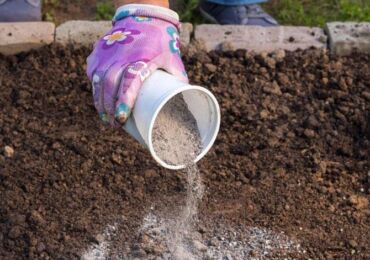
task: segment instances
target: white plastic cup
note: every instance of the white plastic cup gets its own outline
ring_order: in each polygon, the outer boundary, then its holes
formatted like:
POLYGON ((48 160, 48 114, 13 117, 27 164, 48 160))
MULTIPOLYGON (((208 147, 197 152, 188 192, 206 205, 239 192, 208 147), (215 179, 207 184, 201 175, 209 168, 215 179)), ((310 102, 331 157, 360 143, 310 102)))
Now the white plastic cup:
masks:
POLYGON ((200 134, 203 148, 199 155, 194 160, 195 163, 204 157, 213 145, 219 131, 221 118, 219 105, 213 94, 208 90, 202 87, 189 85, 179 80, 175 77, 163 71, 159 70, 152 74, 149 78, 145 80, 138 96, 132 113, 123 128, 133 137, 143 145, 148 148, 153 158, 162 166, 166 168, 176 170, 185 168, 185 165, 175 165, 169 164, 164 161, 158 156, 153 147, 152 136, 153 127, 157 116, 160 111, 168 101, 181 92, 184 99, 187 104, 188 108, 195 118, 200 134))

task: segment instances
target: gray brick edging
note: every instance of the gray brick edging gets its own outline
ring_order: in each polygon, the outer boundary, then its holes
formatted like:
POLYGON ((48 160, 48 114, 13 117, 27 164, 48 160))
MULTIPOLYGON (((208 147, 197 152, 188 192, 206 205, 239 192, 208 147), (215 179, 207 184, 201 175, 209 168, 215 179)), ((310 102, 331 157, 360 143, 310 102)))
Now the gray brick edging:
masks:
POLYGON ((50 44, 54 42, 55 28, 55 24, 48 22, 17 22, 15 23, 0 23, 0 53, 4 55, 10 55, 31 50, 50 44))
POLYGON ((355 52, 366 53, 370 53, 370 23, 363 23, 347 22, 345 23, 337 22, 326 23, 325 30, 329 39, 329 47, 332 53, 340 56, 353 54, 351 53, 355 52))
POLYGON ((68 21, 60 25, 56 29, 55 38, 55 42, 62 45, 66 45, 71 44, 77 47, 86 46, 91 46, 100 38, 112 28, 112 21, 90 21, 74 20, 72 21, 68 21))
POLYGON ((280 49, 292 51, 299 49, 305 49, 313 47, 318 48, 326 48, 327 37, 326 36, 321 28, 298 27, 290 26, 265 27, 255 26, 211 25, 206 24, 200 25, 195 28, 195 40, 203 42, 207 51, 218 49, 222 49, 222 46, 226 43, 235 49, 245 49, 259 53, 262 52, 272 52, 280 49))
MULTIPOLYGON (((329 48, 333 54, 340 55, 348 55, 354 52, 365 53, 370 53, 370 23, 338 22, 333 22, 326 25, 325 29, 317 28, 288 26, 270 27, 222 25, 207 24, 197 25, 194 29, 192 24, 186 23, 182 24, 180 35, 181 44, 185 47, 192 45, 195 41, 207 51, 216 50, 244 49, 258 53, 263 52, 272 52, 278 50, 284 50, 293 51, 299 49, 307 49, 312 47, 319 48, 329 48)), ((111 21, 77 21, 68 21, 55 28, 55 24, 48 22, 34 22, 0 23, 0 53, 6 55, 10 55, 38 48, 45 45, 56 43, 63 45, 86 46, 91 46, 111 28, 111 21)))
MULTIPOLYGON (((76 46, 91 46, 100 38, 110 30, 112 26, 112 21, 77 21, 68 21, 60 25, 56 29, 56 43, 63 45, 72 44, 76 46)), ((181 28, 180 39, 182 45, 187 46, 190 42, 191 34, 193 30, 193 25, 189 23, 183 23, 181 28)))

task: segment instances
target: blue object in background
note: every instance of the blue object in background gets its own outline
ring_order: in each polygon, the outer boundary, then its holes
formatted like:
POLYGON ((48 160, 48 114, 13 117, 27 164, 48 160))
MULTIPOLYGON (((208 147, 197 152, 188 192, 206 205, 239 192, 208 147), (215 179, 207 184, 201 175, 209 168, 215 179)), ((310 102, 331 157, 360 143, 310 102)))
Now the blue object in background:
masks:
POLYGON ((0 22, 4 22, 25 21, 41 21, 41 0, 0 0, 0 22))

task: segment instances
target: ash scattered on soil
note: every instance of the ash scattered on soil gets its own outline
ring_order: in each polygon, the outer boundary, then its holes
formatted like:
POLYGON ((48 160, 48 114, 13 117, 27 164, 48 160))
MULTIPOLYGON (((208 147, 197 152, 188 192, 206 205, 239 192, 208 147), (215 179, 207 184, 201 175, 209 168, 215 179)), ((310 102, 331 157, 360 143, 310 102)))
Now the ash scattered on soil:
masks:
POLYGON ((86 252, 82 254, 82 260, 105 260, 110 257, 108 256, 110 255, 112 250, 111 247, 111 242, 118 231, 117 226, 118 225, 108 225, 102 234, 96 236, 97 240, 96 243, 93 244, 86 252))
MULTIPOLYGON (((284 232, 289 241, 296 241, 305 249, 304 258, 322 259, 339 258, 370 258, 369 240, 370 148, 370 56, 357 54, 350 57, 333 57, 321 49, 273 54, 253 55, 243 51, 185 54, 184 60, 192 83, 209 87, 219 100, 222 114, 221 130, 214 147, 198 165, 206 190, 198 211, 199 219, 194 228, 203 237, 214 238, 223 227, 241 231, 256 228, 277 234, 284 232)), ((85 75, 85 60, 90 50, 76 50, 48 47, 28 54, 0 58, 0 259, 30 258, 41 259, 75 259, 99 241, 108 224, 117 223, 117 234, 112 237, 111 246, 119 243, 130 250, 139 241, 137 235, 152 205, 157 218, 163 219, 172 212, 179 212, 185 203, 186 181, 185 174, 159 168, 147 152, 122 130, 105 127, 100 123, 92 102, 91 87, 85 75), (4 155, 5 145, 13 148, 12 157, 4 155)), ((288 256, 293 259, 302 258, 302 254, 293 250, 288 256)), ((155 253, 138 248, 144 258, 155 253)), ((210 248, 201 238, 197 240, 210 248)))
POLYGON ((169 233, 168 224, 169 220, 161 218, 150 212, 145 218, 140 232, 141 236, 137 247, 144 251, 134 251, 128 258, 141 257, 145 256, 148 259, 187 259, 194 259, 198 260, 205 259, 259 259, 262 257, 288 257, 292 254, 299 256, 304 257, 305 253, 298 242, 289 238, 283 233, 275 233, 266 229, 254 227, 236 227, 225 225, 225 223, 217 223, 218 227, 208 234, 202 234, 199 232, 192 232, 183 237, 182 244, 184 247, 178 248, 178 250, 186 250, 177 255, 173 253, 165 242, 169 233), (143 252, 155 252, 152 256, 143 252))
POLYGON ((98 243, 91 246, 87 252, 83 255, 82 259, 87 260, 102 260, 110 258, 117 259, 162 259, 166 260, 183 259, 192 259, 196 260, 209 259, 253 259, 270 258, 277 259, 288 258, 292 256, 305 258, 306 252, 297 240, 290 238, 282 232, 277 233, 267 229, 255 227, 229 225, 223 222, 217 222, 217 227, 212 230, 207 234, 193 230, 183 235, 181 240, 177 240, 178 244, 174 247, 170 243, 169 239, 173 234, 173 226, 177 224, 176 220, 158 216, 154 211, 150 211, 143 219, 141 227, 137 230, 136 241, 131 247, 112 236, 117 236, 120 230, 113 226, 108 226, 101 237, 102 238, 98 243))

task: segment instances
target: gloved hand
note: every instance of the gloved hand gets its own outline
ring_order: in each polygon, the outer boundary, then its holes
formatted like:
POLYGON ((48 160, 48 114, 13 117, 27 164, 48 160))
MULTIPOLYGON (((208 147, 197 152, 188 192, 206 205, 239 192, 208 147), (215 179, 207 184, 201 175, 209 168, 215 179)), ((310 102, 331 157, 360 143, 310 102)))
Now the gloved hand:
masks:
POLYGON ((113 20, 113 28, 95 44, 94 50, 87 60, 87 74, 93 85, 94 104, 102 120, 116 126, 124 123, 130 115, 135 103, 136 98, 145 79, 158 69, 162 69, 172 74, 181 80, 187 82, 187 78, 180 54, 180 44, 178 30, 180 25, 178 15, 169 9, 152 5, 130 4, 118 8, 113 20))

